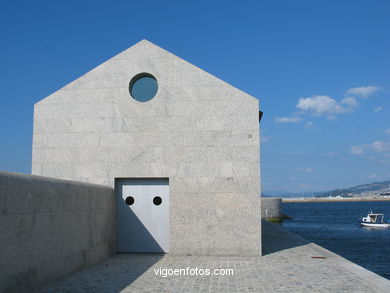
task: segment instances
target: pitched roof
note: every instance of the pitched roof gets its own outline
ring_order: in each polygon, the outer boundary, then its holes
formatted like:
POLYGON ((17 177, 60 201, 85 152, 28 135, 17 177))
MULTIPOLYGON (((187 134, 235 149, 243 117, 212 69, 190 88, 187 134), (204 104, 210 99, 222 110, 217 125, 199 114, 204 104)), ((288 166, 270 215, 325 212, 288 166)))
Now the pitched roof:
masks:
POLYGON ((148 71, 154 71, 158 78, 169 81, 170 86, 183 87, 188 86, 205 87, 209 86, 228 87, 231 91, 235 91, 239 96, 255 99, 254 97, 238 89, 209 73, 173 54, 145 39, 139 42, 104 62, 78 78, 66 85, 62 88, 38 103, 41 103, 56 96, 57 93, 63 90, 80 89, 128 87, 128 82, 124 82, 123 78, 130 79, 136 73, 148 71))

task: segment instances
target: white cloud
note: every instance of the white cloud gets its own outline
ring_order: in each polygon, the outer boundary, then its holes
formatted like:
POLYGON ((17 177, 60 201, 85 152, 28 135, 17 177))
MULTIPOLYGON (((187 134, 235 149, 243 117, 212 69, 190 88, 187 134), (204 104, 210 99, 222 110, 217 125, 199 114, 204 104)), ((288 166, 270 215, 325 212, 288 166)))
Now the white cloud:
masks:
POLYGON ((296 168, 296 170, 301 172, 310 173, 315 172, 315 169, 311 168, 296 168))
MULTIPOLYGON (((324 116, 329 120, 334 120, 338 114, 344 114, 354 112, 355 108, 359 106, 357 99, 357 97, 366 98, 383 88, 376 86, 364 86, 362 87, 351 88, 345 91, 345 96, 340 102, 327 95, 315 95, 307 97, 300 97, 296 106, 300 111, 292 117, 281 117, 275 119, 275 123, 298 123, 303 121, 302 117, 305 114, 310 114, 317 117, 324 116)), ((311 121, 305 123, 305 127, 309 129, 312 125, 311 121)), ((378 112, 383 109, 380 105, 372 110, 378 112)))
POLYGON ((365 86, 361 87, 351 88, 346 91, 347 94, 359 96, 363 98, 367 98, 374 93, 382 89, 381 87, 375 86, 365 86))
POLYGON ((356 155, 361 155, 365 152, 364 151, 363 147, 357 146, 352 146, 350 152, 351 154, 356 155))
POLYGON ((302 118, 300 117, 279 117, 281 118, 276 118, 275 121, 277 123, 298 123, 302 121, 302 118))
POLYGON ((309 121, 305 123, 305 128, 310 128, 314 125, 312 121, 309 121))
POLYGON ((385 152, 390 150, 390 142, 376 141, 372 142, 374 143, 357 146, 352 146, 350 152, 351 154, 356 155, 361 155, 365 153, 367 151, 381 152, 385 152))
POLYGON ((376 141, 371 144, 372 149, 376 152, 383 152, 389 150, 390 150, 390 143, 388 142, 376 141))
POLYGON ((327 155, 326 156, 332 157, 336 155, 336 153, 334 152, 329 152, 325 154, 327 155))
POLYGON ((341 104, 343 104, 353 107, 357 107, 358 105, 358 104, 357 100, 353 97, 345 97, 341 102, 341 104))
POLYGON ((303 111, 310 113, 316 116, 328 115, 328 117, 334 119, 334 115, 337 114, 352 112, 354 106, 350 105, 355 102, 349 98, 345 98, 343 104, 346 104, 346 106, 341 105, 337 101, 330 97, 325 95, 316 95, 310 97, 304 98, 300 98, 296 107, 303 111))
POLYGON ((374 174, 372 174, 367 177, 373 179, 375 178, 378 178, 378 175, 374 174))

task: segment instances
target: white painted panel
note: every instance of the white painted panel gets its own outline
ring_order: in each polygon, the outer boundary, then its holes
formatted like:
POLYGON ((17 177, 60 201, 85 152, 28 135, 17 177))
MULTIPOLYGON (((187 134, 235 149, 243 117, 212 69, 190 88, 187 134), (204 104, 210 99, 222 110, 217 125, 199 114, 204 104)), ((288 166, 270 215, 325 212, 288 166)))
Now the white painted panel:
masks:
POLYGON ((116 181, 117 213, 117 251, 122 252, 169 252, 169 186, 168 179, 152 178, 147 179, 121 179, 116 181), (162 201, 160 205, 155 205, 152 200, 157 196, 161 197, 162 201), (134 203, 128 206, 125 201, 128 196, 134 197, 134 203))

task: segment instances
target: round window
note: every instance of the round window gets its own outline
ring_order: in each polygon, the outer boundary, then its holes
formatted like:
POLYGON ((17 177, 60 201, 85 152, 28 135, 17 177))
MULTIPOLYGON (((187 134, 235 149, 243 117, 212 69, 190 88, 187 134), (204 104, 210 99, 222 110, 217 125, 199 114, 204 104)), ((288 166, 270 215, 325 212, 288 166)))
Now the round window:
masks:
POLYGON ((131 196, 127 196, 129 197, 126 197, 125 201, 127 205, 131 205, 134 204, 134 198, 131 196))
POLYGON ((162 198, 159 196, 157 196, 153 198, 153 203, 157 206, 161 204, 162 202, 162 198))
POLYGON ((152 75, 148 73, 140 73, 133 77, 130 82, 129 87, 129 91, 131 96, 136 100, 140 102, 144 102, 148 101, 153 98, 156 94, 158 90, 158 86, 156 78, 152 75))

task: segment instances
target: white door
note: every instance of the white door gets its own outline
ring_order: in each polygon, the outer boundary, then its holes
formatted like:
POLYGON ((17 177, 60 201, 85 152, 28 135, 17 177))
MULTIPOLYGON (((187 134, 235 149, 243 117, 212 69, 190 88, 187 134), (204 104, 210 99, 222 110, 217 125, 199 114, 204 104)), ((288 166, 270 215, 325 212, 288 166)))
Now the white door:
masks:
POLYGON ((117 216, 117 252, 169 252, 169 183, 168 179, 154 178, 148 178, 146 179, 120 179, 116 180, 117 216))

